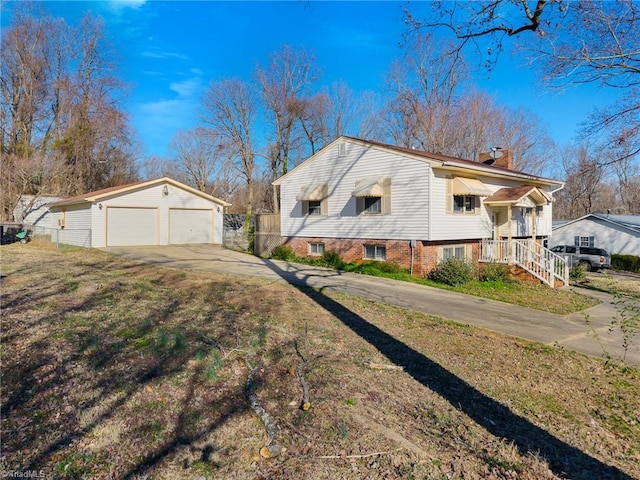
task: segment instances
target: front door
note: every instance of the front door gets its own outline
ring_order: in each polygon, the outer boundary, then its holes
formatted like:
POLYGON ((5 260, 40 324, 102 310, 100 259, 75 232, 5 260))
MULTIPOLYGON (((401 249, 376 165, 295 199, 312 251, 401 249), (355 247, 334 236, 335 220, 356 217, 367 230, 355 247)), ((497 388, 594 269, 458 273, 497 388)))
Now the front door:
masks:
POLYGON ((493 227, 492 228, 492 240, 500 240, 500 216, 498 211, 494 211, 492 218, 493 227))

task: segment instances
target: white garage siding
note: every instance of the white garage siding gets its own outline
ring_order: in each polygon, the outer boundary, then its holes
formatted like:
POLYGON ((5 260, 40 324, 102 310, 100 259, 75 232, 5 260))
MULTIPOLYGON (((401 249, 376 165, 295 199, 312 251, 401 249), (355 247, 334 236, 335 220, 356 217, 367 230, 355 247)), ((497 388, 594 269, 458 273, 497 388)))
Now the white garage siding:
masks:
POLYGON ((171 208, 169 211, 169 244, 191 244, 214 243, 214 215, 212 209, 181 209, 171 208))
POLYGON ((150 208, 115 207, 107 207, 107 246, 157 245, 159 236, 158 221, 158 208, 150 208))
POLYGON ((63 212, 59 212, 54 216, 54 221, 57 226, 61 220, 64 226, 59 228, 51 237, 52 241, 75 246, 86 247, 90 247, 92 241, 91 218, 91 209, 86 206, 69 206, 63 212))
POLYGON ((98 248, 109 246, 160 245, 191 243, 222 244, 224 207, 229 204, 168 178, 109 188, 103 190, 65 199, 52 206, 57 218, 65 211, 69 212, 69 226, 64 228, 69 231, 73 228, 83 229, 84 238, 73 239, 73 244, 98 248), (80 217, 70 212, 82 209, 83 213, 80 217))

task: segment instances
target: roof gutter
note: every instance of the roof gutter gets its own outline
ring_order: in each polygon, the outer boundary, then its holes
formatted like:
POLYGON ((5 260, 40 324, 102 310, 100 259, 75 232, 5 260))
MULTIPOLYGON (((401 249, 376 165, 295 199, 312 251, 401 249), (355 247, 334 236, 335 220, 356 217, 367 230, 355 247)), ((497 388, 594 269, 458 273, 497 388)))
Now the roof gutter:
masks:
POLYGON ((565 184, 566 183, 562 182, 559 188, 556 189, 551 191, 550 194, 552 195, 559 191, 560 191, 565 188, 565 184))
POLYGON ((504 171, 498 171, 488 168, 474 168, 468 165, 463 166, 445 161, 441 161, 439 166, 443 167, 457 169, 468 169, 472 168, 475 170, 487 173, 491 176, 521 178, 527 178, 538 182, 542 182, 548 184, 561 184, 560 188, 554 191, 560 190, 565 187, 563 182, 559 182, 549 179, 520 172, 504 171))

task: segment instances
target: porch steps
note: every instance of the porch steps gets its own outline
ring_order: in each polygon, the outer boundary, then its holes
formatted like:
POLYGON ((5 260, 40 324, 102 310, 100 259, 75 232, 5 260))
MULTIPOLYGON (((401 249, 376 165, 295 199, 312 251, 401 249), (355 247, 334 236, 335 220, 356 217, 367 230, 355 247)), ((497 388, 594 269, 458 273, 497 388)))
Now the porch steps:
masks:
POLYGON ((519 239, 515 240, 481 240, 479 262, 489 262, 506 263, 510 265, 520 267, 530 275, 553 288, 557 288, 568 284, 568 267, 564 258, 559 256, 532 239, 519 239))

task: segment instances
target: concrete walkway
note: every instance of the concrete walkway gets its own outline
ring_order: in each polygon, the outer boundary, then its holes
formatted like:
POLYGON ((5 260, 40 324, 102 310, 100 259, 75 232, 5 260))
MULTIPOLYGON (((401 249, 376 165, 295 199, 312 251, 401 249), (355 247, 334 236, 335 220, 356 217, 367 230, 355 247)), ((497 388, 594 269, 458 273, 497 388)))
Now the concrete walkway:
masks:
MULTIPOLYGON (((602 303, 585 311, 567 315, 560 315, 421 285, 274 260, 265 259, 209 245, 191 245, 187 246, 137 247, 110 247, 102 250, 130 259, 177 269, 188 269, 267 278, 297 285, 305 285, 320 289, 329 289, 383 302, 526 339, 552 345, 557 345, 589 355, 601 357, 605 351, 614 358, 619 359, 625 355, 621 331, 609 333, 609 326, 616 313, 610 295, 576 288, 581 293, 597 297, 602 303)), ((640 367, 640 334, 626 352, 626 362, 640 367)))

